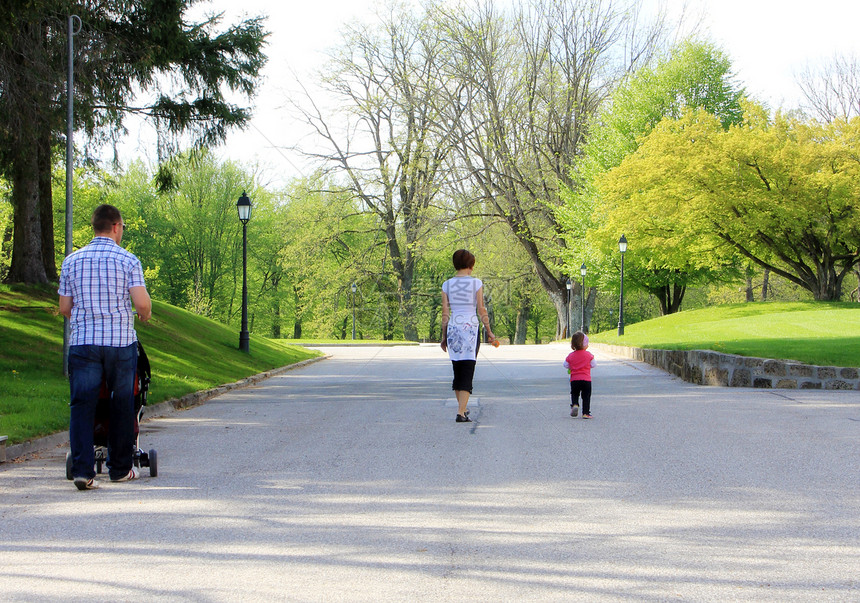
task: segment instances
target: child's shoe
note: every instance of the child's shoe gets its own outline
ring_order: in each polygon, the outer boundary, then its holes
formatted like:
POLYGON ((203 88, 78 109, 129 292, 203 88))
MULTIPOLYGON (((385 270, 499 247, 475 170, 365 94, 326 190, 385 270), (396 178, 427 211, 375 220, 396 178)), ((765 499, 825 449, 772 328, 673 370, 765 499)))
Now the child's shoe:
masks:
POLYGON ((591 419, 593 418, 591 414, 583 414, 582 418, 585 419, 591 419))
POLYGON ((575 418, 578 414, 579 410, 579 406, 577 405, 572 405, 571 407, 570 416, 575 418))

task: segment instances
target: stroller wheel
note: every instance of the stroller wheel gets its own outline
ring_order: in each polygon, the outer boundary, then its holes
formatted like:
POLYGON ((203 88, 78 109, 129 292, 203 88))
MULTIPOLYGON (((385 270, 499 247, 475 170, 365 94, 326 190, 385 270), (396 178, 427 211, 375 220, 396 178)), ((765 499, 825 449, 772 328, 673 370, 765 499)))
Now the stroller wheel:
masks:
POLYGON ((148 455, 150 475, 152 477, 157 477, 157 453, 155 449, 150 449, 148 455))
POLYGON ((97 474, 101 474, 103 469, 103 461, 101 460, 97 460, 96 463, 96 470, 97 474))
POLYGON ((66 480, 73 480, 72 469, 72 457, 70 451, 66 453, 65 461, 66 467, 66 480))

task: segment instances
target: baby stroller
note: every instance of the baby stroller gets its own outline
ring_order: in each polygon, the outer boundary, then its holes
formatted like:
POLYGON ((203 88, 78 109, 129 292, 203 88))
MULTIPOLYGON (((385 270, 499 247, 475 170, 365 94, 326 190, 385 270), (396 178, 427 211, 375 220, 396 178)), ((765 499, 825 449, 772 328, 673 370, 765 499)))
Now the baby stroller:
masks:
MULTIPOLYGON (((149 467, 150 477, 157 477, 157 451, 151 448, 148 453, 139 448, 139 422, 143 415, 143 408, 146 404, 151 376, 150 364, 141 343, 138 341, 137 378, 134 385, 134 432, 135 438, 133 458, 134 465, 138 467, 149 467)), ((94 429, 94 446, 96 470, 98 474, 102 473, 104 463, 108 461, 108 438, 110 423, 109 401, 110 393, 107 389, 107 384, 103 382, 95 414, 94 429)), ((66 476, 68 480, 73 480, 71 451, 66 453, 66 476)))

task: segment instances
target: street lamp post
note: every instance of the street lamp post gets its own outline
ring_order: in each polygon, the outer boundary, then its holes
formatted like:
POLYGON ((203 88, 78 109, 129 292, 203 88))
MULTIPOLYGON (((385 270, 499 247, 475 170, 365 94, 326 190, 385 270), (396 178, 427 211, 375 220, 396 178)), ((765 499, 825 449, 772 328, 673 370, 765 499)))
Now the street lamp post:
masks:
POLYGON ((351 283, 352 301, 352 339, 355 340, 356 338, 356 331, 355 308, 355 297, 357 286, 355 282, 351 283))
POLYGON ((249 339, 247 315, 247 224, 251 216, 252 205, 244 190, 242 195, 237 202, 237 207, 239 219, 242 223, 243 231, 243 275, 241 319, 241 327, 239 339, 239 349, 244 352, 249 353, 249 339))
MULTIPOLYGON (((81 32, 82 20, 76 15, 69 15, 68 20, 67 53, 68 60, 67 77, 67 124, 66 147, 66 202, 65 225, 65 257, 71 254, 73 250, 73 156, 74 148, 73 144, 74 122, 74 46, 73 37, 81 32)), ((64 317, 63 356, 63 372, 65 377, 69 376, 68 366, 70 333, 70 321, 68 317, 64 317)))
POLYGON ((566 282, 567 296, 568 321, 567 328, 569 337, 571 335, 572 327, 572 316, 571 318, 572 310, 572 281, 569 277, 566 282))
POLYGON ((618 324, 618 335, 620 336, 624 335, 624 314, 623 316, 624 304, 624 255, 627 249, 627 241, 623 233, 619 241, 619 248, 621 255, 620 289, 619 321, 618 324))
POLYGON ((581 274, 582 278, 582 287, 581 298, 582 302, 581 325, 581 330, 584 334, 585 330, 585 279, 587 272, 587 268, 585 263, 583 263, 580 269, 581 274))

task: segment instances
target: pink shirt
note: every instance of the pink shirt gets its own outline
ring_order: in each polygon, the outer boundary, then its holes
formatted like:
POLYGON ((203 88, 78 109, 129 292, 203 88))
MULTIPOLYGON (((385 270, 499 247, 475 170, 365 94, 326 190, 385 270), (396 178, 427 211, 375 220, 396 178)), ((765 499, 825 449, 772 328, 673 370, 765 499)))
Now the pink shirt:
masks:
POLYGON ((586 350, 575 350, 566 357, 564 363, 564 367, 570 369, 570 381, 591 381, 591 370, 596 364, 594 355, 586 350))

